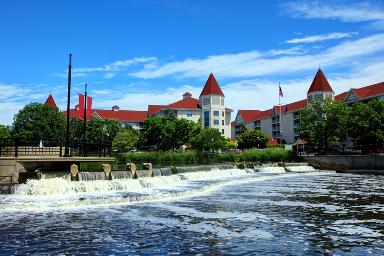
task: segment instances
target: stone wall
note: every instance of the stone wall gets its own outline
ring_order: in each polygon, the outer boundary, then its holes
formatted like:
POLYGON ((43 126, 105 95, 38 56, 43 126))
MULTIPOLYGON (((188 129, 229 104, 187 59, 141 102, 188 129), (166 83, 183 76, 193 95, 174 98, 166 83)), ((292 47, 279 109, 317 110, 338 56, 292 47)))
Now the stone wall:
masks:
POLYGON ((305 156, 304 160, 311 164, 313 167, 323 169, 330 169, 338 171, 355 170, 382 170, 384 175, 384 155, 375 155, 349 155, 343 156, 335 155, 313 156, 305 156))
POLYGON ((16 158, 12 157, 0 157, 0 176, 12 176, 13 180, 13 182, 17 182, 19 177, 19 172, 20 172, 24 171, 24 167, 16 161, 16 158))

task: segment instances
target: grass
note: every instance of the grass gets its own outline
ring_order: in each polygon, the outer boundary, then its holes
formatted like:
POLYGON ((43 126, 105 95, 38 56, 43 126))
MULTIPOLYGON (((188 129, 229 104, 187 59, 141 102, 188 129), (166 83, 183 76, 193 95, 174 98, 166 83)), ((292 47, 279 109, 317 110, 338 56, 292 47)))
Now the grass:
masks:
POLYGON ((124 153, 116 156, 118 165, 132 162, 138 165, 147 162, 149 162, 157 166, 185 165, 204 164, 224 163, 247 162, 273 162, 294 160, 292 153, 280 148, 269 148, 261 150, 254 149, 241 152, 206 153, 199 153, 194 151, 184 152, 153 152, 131 153, 124 153))

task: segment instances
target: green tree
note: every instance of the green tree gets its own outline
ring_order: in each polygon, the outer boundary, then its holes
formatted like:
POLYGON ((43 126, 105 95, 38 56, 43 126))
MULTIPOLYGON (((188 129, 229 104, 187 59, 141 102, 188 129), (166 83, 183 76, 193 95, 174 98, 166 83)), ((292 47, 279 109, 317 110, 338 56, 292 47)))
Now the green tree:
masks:
POLYGON ((318 99, 312 102, 304 109, 301 112, 300 124, 298 128, 301 138, 304 138, 310 146, 316 146, 326 151, 330 145, 335 145, 339 141, 340 137, 345 137, 347 130, 348 111, 345 104, 338 102, 333 102, 328 98, 323 100, 318 99))
POLYGON ((2 125, 0 125, 0 145, 6 145, 10 143, 11 141, 11 132, 9 128, 9 127, 2 125))
POLYGON ((349 135, 353 137, 357 146, 358 146, 365 152, 373 148, 384 147, 384 102, 376 99, 370 101, 366 103, 360 102, 352 104, 349 110, 349 119, 348 126, 349 135))
POLYGON ((65 132, 65 121, 64 116, 60 113, 53 107, 49 105, 45 104, 37 103, 32 103, 27 105, 16 114, 13 122, 12 129, 15 138, 29 140, 42 140, 63 139, 65 132))
POLYGON ((129 126, 122 129, 113 140, 112 147, 113 149, 118 151, 119 152, 127 152, 131 149, 136 147, 138 143, 139 136, 136 130, 135 130, 131 127, 129 126))
POLYGON ((245 130, 239 135, 237 139, 238 145, 239 148, 243 149, 256 148, 254 147, 261 148, 266 148, 270 137, 259 130, 245 130))
POLYGON ((180 148, 180 146, 188 144, 190 139, 199 133, 200 129, 199 125, 191 121, 184 119, 177 119, 173 117, 165 116, 167 117, 161 116, 163 117, 153 117, 147 118, 144 122, 144 132, 142 138, 142 144, 146 146, 154 146, 160 150, 168 150, 180 148))
POLYGON ((87 134, 86 136, 88 141, 96 142, 111 143, 122 128, 123 128, 121 124, 118 120, 114 119, 102 119, 98 117, 92 116, 90 121, 87 124, 87 134))
POLYGON ((224 149, 227 143, 227 141, 223 136, 217 129, 209 128, 205 128, 191 140, 191 144, 194 149, 200 152, 206 151, 206 152, 219 150, 220 149, 224 149))

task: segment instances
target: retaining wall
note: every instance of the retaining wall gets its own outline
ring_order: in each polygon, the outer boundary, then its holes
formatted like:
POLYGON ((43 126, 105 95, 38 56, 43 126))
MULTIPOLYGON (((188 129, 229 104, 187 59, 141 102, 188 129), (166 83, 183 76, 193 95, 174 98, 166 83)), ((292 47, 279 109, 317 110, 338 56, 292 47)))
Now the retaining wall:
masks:
POLYGON ((372 170, 383 171, 380 173, 384 174, 384 155, 373 154, 371 155, 347 155, 343 156, 337 155, 331 155, 309 156, 304 156, 303 159, 316 168, 323 169, 330 169, 338 171, 357 170, 372 170))

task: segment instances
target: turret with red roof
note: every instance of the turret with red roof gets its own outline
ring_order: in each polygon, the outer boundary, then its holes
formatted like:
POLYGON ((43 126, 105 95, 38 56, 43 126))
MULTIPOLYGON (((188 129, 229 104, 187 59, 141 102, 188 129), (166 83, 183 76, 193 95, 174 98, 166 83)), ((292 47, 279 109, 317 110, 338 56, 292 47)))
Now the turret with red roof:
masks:
POLYGON ((327 79, 321 69, 322 68, 319 68, 315 76, 307 93, 307 99, 309 103, 313 100, 317 98, 324 99, 330 97, 334 100, 334 92, 327 79))

